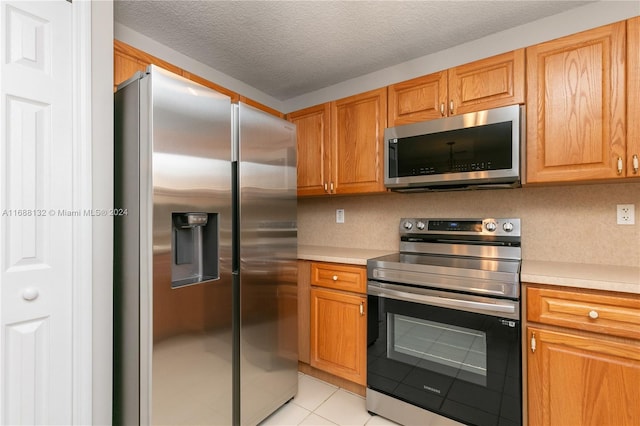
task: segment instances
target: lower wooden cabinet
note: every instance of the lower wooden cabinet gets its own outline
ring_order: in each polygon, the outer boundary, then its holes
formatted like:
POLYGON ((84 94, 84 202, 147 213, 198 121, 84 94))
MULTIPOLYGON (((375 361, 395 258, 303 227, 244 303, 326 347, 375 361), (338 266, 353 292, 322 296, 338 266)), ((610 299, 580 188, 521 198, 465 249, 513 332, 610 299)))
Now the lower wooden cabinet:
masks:
POLYGON ((529 324, 526 330, 528 426, 548 425, 615 426, 640 424, 640 340, 634 337, 640 324, 640 296, 573 290, 566 291, 547 288, 527 287, 527 318, 529 324))
POLYGON ((310 346, 310 362, 311 366, 362 385, 366 385, 366 329, 367 325, 366 316, 366 296, 334 290, 312 287, 311 291, 310 346))

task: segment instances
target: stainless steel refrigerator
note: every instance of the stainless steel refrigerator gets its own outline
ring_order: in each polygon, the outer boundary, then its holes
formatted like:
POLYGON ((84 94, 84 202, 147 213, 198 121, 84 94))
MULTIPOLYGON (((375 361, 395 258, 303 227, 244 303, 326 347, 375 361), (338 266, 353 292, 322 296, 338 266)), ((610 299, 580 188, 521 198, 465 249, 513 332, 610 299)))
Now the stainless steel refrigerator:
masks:
POLYGON ((234 104, 227 96, 151 65, 146 73, 139 73, 118 87, 115 98, 115 174, 114 339, 114 424, 171 424, 252 425, 258 423, 297 394, 296 145, 295 125, 241 103, 234 104))

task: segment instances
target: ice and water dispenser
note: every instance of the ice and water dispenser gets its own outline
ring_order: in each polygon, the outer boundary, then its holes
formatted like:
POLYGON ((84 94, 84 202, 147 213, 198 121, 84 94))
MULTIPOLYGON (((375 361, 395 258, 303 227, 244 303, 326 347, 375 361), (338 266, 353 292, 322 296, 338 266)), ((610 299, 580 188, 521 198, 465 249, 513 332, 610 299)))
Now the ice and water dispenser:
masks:
POLYGON ((218 233, 218 213, 189 212, 187 213, 172 213, 172 265, 171 269, 172 281, 172 288, 188 285, 219 278, 218 233))

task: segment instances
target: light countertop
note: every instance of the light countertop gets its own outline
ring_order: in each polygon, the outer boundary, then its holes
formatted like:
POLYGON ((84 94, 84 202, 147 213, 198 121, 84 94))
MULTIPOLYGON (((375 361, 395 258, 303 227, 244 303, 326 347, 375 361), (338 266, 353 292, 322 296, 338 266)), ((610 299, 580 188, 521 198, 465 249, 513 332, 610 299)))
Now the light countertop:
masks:
POLYGON ((395 252, 392 250, 358 249, 354 248, 343 248, 320 246, 298 245, 298 259, 305 260, 361 265, 366 265, 368 259, 386 255, 395 252))
POLYGON ((589 289, 595 289, 640 294, 640 268, 635 267, 589 264, 523 260, 521 271, 521 282, 556 285, 589 289))
MULTIPOLYGON (((521 271, 521 282, 528 283, 545 284, 590 289, 613 291, 640 294, 640 267, 616 266, 544 261, 523 260, 521 271)), ((320 246, 300 245, 298 249, 298 259, 359 265, 366 265, 367 259, 381 256, 393 253, 395 251, 385 250, 342 248, 320 246)))

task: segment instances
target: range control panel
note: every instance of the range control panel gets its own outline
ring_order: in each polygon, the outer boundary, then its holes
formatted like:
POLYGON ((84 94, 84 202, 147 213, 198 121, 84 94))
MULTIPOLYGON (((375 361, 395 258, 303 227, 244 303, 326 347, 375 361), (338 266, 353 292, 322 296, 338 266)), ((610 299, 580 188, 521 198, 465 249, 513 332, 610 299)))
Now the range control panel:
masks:
POLYGON ((521 235, 519 218, 496 218, 474 219, 444 219, 422 218, 402 218, 400 222, 400 234, 430 234, 475 235, 514 236, 519 237, 521 235))

